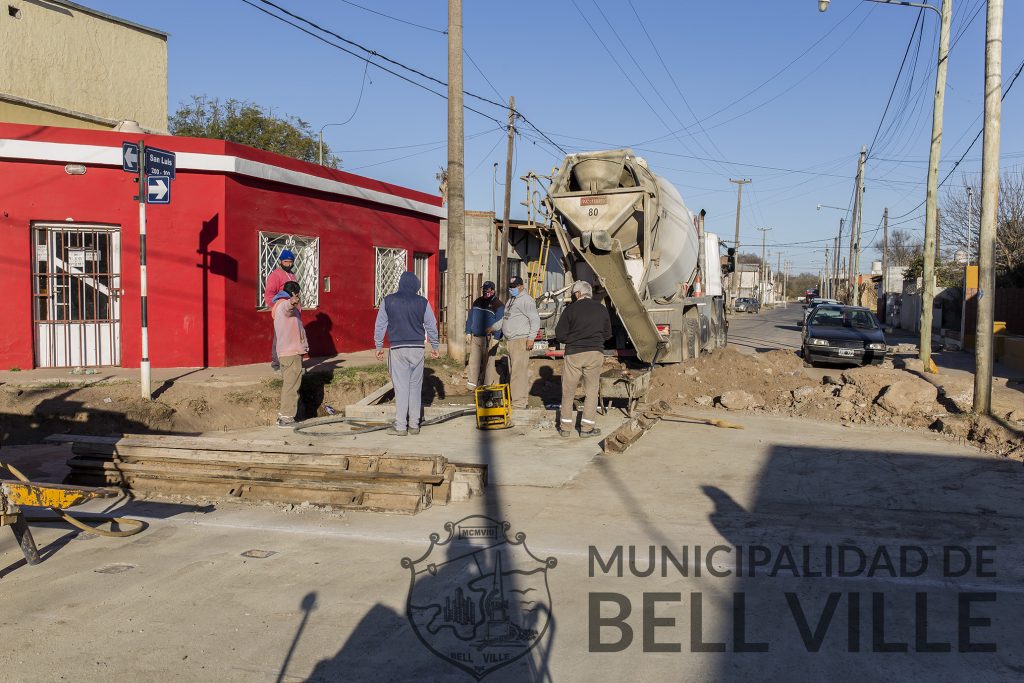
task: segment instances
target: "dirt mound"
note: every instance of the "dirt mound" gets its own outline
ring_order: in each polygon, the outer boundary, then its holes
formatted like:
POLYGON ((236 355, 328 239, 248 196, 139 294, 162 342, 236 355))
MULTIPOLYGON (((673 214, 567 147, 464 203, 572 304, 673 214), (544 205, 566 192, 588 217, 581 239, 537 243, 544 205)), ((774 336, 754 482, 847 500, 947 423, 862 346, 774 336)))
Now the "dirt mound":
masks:
POLYGON ((914 371, 914 367, 869 366, 835 371, 819 379, 805 371, 801 359, 791 352, 779 350, 750 354, 727 348, 692 361, 655 368, 652 380, 651 401, 664 400, 675 406, 717 407, 722 409, 786 415, 815 420, 940 430, 956 438, 967 440, 988 451, 1024 459, 1024 433, 1013 420, 967 420, 964 416, 970 409, 970 390, 953 382, 943 391, 914 371))

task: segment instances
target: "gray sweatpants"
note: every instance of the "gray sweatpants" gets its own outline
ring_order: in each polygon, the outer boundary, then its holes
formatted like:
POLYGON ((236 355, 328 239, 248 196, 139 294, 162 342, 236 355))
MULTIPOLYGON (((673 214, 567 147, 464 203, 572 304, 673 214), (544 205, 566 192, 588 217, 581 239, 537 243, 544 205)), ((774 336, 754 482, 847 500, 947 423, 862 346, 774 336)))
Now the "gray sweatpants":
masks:
POLYGON ((395 394, 396 411, 395 429, 400 431, 419 427, 421 408, 424 360, 424 348, 398 348, 389 350, 388 363, 389 371, 395 394))

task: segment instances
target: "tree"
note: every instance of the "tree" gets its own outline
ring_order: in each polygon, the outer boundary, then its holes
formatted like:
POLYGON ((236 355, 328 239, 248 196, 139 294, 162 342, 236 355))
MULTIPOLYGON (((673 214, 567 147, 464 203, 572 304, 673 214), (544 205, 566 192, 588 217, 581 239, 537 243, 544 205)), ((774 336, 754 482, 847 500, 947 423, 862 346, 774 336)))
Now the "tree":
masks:
POLYGON ((788 295, 798 297, 802 296, 807 289, 818 289, 820 281, 818 274, 805 272, 798 275, 791 275, 788 282, 788 295))
MULTIPOLYGON (((888 251, 888 265, 894 267, 908 267, 914 259, 921 257, 923 253, 923 244, 909 232, 896 228, 889 236, 888 251)), ((877 251, 882 252, 881 245, 877 251)))
MULTIPOLYGON (((174 135, 218 139, 242 144, 309 162, 317 163, 319 158, 318 136, 309 123, 295 116, 276 117, 266 112, 258 105, 251 102, 229 99, 225 102, 204 95, 192 97, 191 103, 182 103, 169 120, 169 130, 174 135)), ((334 168, 340 167, 341 159, 331 153, 326 143, 323 147, 324 165, 334 168)))
MULTIPOLYGON (((1000 179, 995 245, 995 266, 999 282, 1003 286, 1024 286, 1024 172, 1007 172, 1000 179)), ((974 192, 973 211, 966 187, 980 188, 980 179, 965 177, 961 181, 961 187, 949 191, 943 196, 940 225, 942 243, 948 249, 968 251, 968 240, 970 240, 970 258, 972 263, 977 263, 978 233, 980 222, 980 192, 974 192)))
POLYGON ((736 257, 737 263, 744 264, 752 263, 753 264, 761 264, 761 259, 759 255, 748 253, 739 253, 736 257))

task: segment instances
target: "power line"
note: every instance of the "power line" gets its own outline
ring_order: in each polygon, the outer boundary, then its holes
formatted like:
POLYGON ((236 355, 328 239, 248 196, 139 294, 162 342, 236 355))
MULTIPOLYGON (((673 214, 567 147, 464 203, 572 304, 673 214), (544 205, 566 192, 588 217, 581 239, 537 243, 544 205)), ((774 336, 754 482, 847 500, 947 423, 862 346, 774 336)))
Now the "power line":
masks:
POLYGON ((897 75, 895 79, 882 115, 872 140, 868 147, 869 156, 878 138, 879 133, 887 115, 898 84, 902 75, 905 64, 919 26, 922 25, 924 10, 920 9, 918 12, 918 16, 906 47, 897 75))
POLYGON ((444 35, 447 35, 447 30, 443 30, 437 29, 399 18, 358 4, 349 0, 339 0, 340 2, 360 9, 373 14, 398 22, 432 32, 444 35))
MULTIPOLYGON (((938 185, 939 188, 944 185, 963 161, 976 143, 981 137, 984 131, 984 127, 982 127, 977 134, 958 161, 957 161, 938 185)), ((1001 96, 1003 102, 1024 69, 1024 60, 1022 60, 1011 80, 1004 90, 1001 96)), ((919 204, 909 211, 899 216, 894 217, 894 220, 903 218, 915 212, 924 204, 926 200, 922 200, 919 204)))

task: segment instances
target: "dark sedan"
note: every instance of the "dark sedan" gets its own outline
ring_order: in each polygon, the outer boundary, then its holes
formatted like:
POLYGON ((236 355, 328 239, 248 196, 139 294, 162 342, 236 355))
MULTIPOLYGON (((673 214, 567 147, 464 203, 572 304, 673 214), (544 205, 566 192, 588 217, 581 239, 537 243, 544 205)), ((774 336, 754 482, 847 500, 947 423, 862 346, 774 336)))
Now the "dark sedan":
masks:
POLYGON ((814 309, 804 327, 802 338, 802 356, 807 363, 853 363, 861 365, 880 364, 885 360, 887 346, 884 333, 875 316, 870 310, 859 307, 835 305, 820 305, 814 309))

